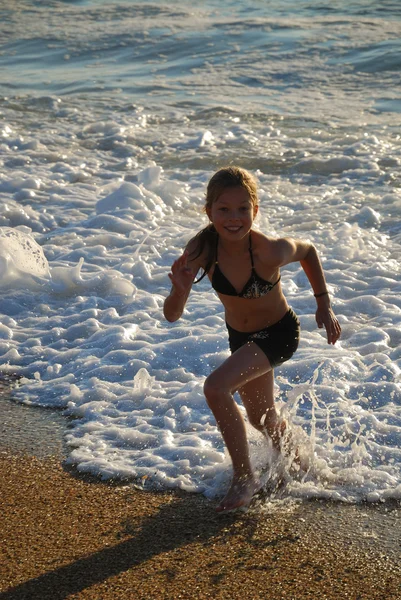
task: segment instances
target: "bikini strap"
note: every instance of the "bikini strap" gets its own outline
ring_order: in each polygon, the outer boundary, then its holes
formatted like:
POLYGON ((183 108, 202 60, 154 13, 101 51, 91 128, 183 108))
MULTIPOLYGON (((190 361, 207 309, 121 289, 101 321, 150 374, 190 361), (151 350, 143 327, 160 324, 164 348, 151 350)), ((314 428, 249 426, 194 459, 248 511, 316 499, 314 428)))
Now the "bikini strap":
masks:
POLYGON ((251 231, 249 234, 249 254, 250 254, 252 270, 254 270, 254 263, 252 250, 252 246, 251 231))
POLYGON ((281 278, 281 274, 280 274, 276 282, 272 285, 272 289, 280 282, 281 278))

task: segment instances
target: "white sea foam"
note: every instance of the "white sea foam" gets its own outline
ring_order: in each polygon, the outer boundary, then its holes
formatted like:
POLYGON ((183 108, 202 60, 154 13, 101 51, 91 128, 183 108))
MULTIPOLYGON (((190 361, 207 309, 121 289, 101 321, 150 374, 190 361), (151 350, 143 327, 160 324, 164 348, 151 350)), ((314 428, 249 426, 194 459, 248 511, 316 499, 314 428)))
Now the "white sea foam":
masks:
MULTIPOLYGON (((181 321, 170 325, 163 319, 162 305, 169 288, 167 271, 190 237, 205 223, 202 208, 206 182, 217 166, 236 161, 251 169, 259 178, 261 207, 256 226, 273 235, 287 235, 311 239, 319 249, 344 335, 335 347, 328 346, 314 319, 315 301, 300 265, 291 265, 282 272, 284 291, 301 320, 302 339, 295 357, 276 371, 277 403, 311 463, 307 475, 294 478, 259 433, 249 430, 253 464, 268 479, 287 482, 274 495, 375 501, 401 497, 401 409, 400 190, 401 143, 391 113, 370 110, 373 102, 395 90, 392 72, 376 74, 371 87, 365 72, 344 68, 344 44, 359 48, 362 35, 350 13, 337 25, 322 15, 316 24, 308 18, 286 19, 285 12, 270 18, 263 13, 235 22, 210 2, 191 26, 191 35, 179 43, 191 19, 186 10, 154 9, 142 6, 142 18, 131 19, 118 2, 105 2, 103 8, 114 17, 92 31, 85 11, 77 29, 75 6, 53 7, 52 22, 64 26, 65 36, 51 60, 66 62, 65 83, 54 74, 55 95, 22 88, 24 68, 30 70, 17 43, 14 59, 19 65, 21 95, 2 98, 0 201, 0 368, 3 373, 18 373, 22 378, 14 398, 24 403, 65 409, 74 420, 65 435, 70 449, 69 460, 80 470, 110 477, 126 477, 145 487, 179 488, 212 496, 222 494, 230 478, 230 463, 202 391, 204 377, 228 356, 227 335, 220 303, 206 280, 195 287, 181 321), (106 64, 94 68, 100 81, 87 83, 87 96, 62 95, 63 84, 82 91, 88 72, 84 66, 97 51, 106 64), (138 35, 137 60, 128 64, 114 26, 122 23, 128 44, 138 35), (190 44, 203 42, 210 35, 201 63, 195 66, 196 46, 185 62, 181 55, 190 44), (316 62, 312 32, 321 40, 332 62, 316 62), (283 54, 273 52, 267 68, 261 53, 267 40, 283 48, 283 54), (162 27, 166 18, 171 28, 169 35, 143 34, 144 24, 162 27), (291 63, 293 74, 284 105, 278 101, 291 63), (140 66, 148 55, 154 63, 155 81, 140 66), (116 92, 118 70, 125 79, 125 93, 116 92), (223 50, 235 36, 243 51, 223 50), (328 64, 334 64, 331 81, 325 75, 328 64), (175 61, 185 73, 180 81, 175 70, 175 61), (107 62, 116 51, 121 64, 107 62), (126 93, 134 85, 135 105, 126 93), (290 26, 293 38, 283 35, 290 26), (349 82, 349 92, 338 81, 349 82), (131 63, 135 74, 125 73, 131 63)), ((393 21, 378 22, 372 17, 372 45, 396 31, 393 21)), ((35 6, 30 18, 44 19, 42 7, 35 6)), ((23 10, 14 36, 25 21, 23 10)), ((42 20, 38 35, 46 36, 42 20)))

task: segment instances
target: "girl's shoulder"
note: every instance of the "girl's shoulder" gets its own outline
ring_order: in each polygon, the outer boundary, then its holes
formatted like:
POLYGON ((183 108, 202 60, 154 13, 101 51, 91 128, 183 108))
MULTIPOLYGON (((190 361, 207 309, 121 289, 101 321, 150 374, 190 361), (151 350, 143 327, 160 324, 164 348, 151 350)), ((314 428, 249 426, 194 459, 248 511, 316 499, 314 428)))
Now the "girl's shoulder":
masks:
POLYGON ((215 236, 212 232, 208 232, 205 228, 190 239, 186 246, 186 250, 188 254, 188 261, 199 267, 205 268, 205 266, 210 260, 212 253, 214 253, 215 236))
POLYGON ((276 250, 280 245, 281 239, 272 237, 266 235, 260 231, 256 230, 252 230, 252 246, 256 251, 260 251, 264 252, 266 250, 270 252, 276 250))
POLYGON ((186 246, 186 250, 189 255, 195 254, 199 247, 199 241, 197 238, 197 236, 193 236, 187 243, 186 246))
POLYGON ((287 237, 278 237, 268 236, 262 232, 258 230, 252 230, 252 241, 262 245, 267 245, 273 247, 279 247, 288 243, 288 242, 292 242, 293 238, 287 237))
POLYGON ((287 251, 288 246, 293 241, 289 238, 268 236, 259 231, 253 231, 252 241, 255 252, 257 253, 260 259, 273 265, 282 263, 283 256, 287 251))

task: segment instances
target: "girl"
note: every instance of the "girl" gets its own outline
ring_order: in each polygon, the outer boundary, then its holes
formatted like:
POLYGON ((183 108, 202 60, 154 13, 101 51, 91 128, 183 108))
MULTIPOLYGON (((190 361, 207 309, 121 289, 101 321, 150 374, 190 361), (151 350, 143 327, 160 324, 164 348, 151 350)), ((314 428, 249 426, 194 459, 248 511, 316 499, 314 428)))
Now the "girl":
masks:
POLYGON ((329 344, 335 344, 340 335, 341 328, 331 308, 323 270, 315 248, 311 243, 288 238, 273 239, 251 228, 259 208, 255 179, 246 171, 238 167, 228 167, 220 170, 212 177, 207 187, 205 210, 210 221, 209 225, 190 240, 182 256, 173 263, 169 276, 172 283, 171 291, 164 303, 164 315, 169 322, 177 321, 182 313, 198 270, 203 269, 202 279, 206 274, 224 306, 231 356, 207 377, 204 386, 206 400, 213 413, 231 458, 233 467, 233 477, 229 490, 217 508, 218 513, 247 508, 260 485, 252 470, 244 420, 232 395, 238 391, 245 407, 250 423, 271 438, 273 445, 279 450, 286 425, 285 421, 280 422, 274 404, 274 389, 273 369, 289 359, 297 348, 299 337, 299 321, 283 295, 280 279, 280 268, 292 262, 299 261, 312 287, 317 303, 316 320, 319 328, 325 327, 329 344))

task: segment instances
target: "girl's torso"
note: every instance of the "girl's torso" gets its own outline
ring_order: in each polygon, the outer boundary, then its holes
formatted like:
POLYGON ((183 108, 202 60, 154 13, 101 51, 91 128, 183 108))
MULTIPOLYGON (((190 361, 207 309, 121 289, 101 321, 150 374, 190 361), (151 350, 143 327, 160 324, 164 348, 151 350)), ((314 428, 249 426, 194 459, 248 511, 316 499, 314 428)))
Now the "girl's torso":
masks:
MULTIPOLYGON (((251 231, 249 241, 249 245, 245 251, 234 255, 229 255, 219 245, 217 235, 215 239, 214 260, 208 276, 225 309, 226 322, 237 331, 254 331, 273 324, 280 320, 288 310, 288 305, 281 289, 280 273, 274 251, 274 240, 270 239, 258 232, 251 231)), ((200 260, 199 266, 204 267, 204 260, 200 260)))

